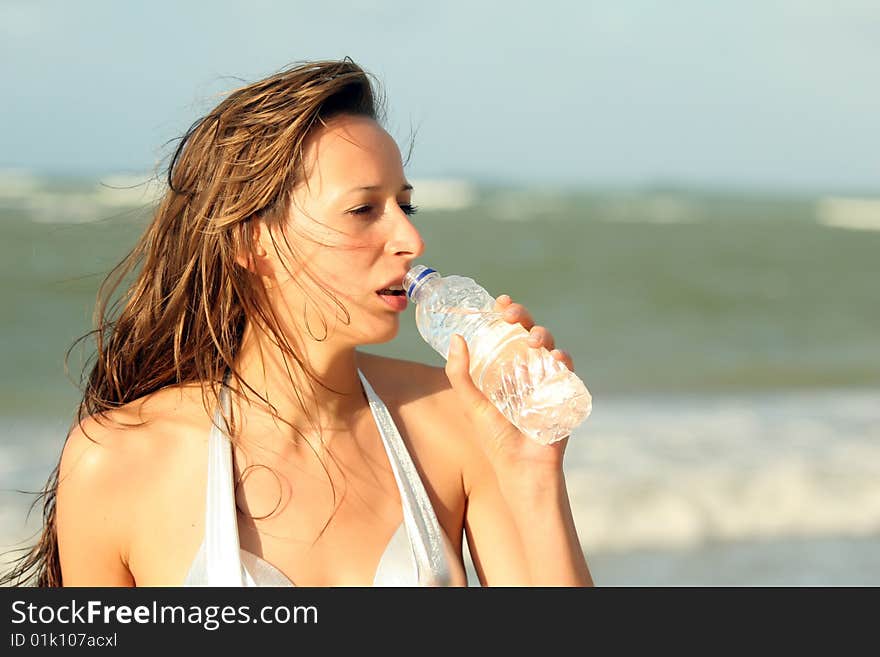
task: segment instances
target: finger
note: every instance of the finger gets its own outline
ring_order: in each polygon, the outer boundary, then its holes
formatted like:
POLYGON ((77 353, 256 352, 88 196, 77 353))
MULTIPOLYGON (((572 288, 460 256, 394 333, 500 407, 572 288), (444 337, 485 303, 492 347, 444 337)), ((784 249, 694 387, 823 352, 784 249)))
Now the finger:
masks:
POLYGON ((570 353, 566 350, 554 349, 551 351, 551 355, 556 359, 564 363, 569 370, 573 372, 575 371, 573 360, 570 353))
POLYGON ((536 347, 543 347, 549 350, 553 350, 555 347, 555 339, 551 332, 547 329, 545 327, 536 325, 530 331, 528 341, 530 346, 536 347))
POLYGON ((513 302, 510 296, 506 294, 503 294, 496 298, 494 308, 494 312, 501 313, 513 302))
POLYGON ((449 352, 445 368, 447 376, 452 386, 464 403, 466 409, 479 414, 487 412, 491 404, 475 385, 469 373, 469 355, 466 342, 459 334, 453 334, 450 339, 449 352))
POLYGON ((504 310, 503 315, 504 319, 510 323, 520 323, 528 332, 535 324, 534 319, 527 309, 522 304, 512 303, 504 310))

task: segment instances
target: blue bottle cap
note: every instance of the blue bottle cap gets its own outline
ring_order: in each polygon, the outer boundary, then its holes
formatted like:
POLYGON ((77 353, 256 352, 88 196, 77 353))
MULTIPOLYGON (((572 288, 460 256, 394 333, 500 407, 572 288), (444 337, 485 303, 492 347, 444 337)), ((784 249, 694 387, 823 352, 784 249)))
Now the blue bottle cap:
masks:
POLYGON ((405 287, 407 287, 407 297, 412 301, 412 294, 419 281, 431 273, 436 273, 436 270, 422 265, 415 265, 406 274, 403 281, 405 287))

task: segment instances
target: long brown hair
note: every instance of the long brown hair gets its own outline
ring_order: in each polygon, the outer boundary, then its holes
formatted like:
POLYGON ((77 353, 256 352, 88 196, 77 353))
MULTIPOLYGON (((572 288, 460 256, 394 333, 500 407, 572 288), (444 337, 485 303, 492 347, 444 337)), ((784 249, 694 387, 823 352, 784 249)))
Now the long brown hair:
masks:
MULTIPOLYGON (((299 63, 259 81, 232 91, 217 107, 193 124, 180 140, 167 167, 167 188, 144 234, 124 260, 111 271, 99 289, 93 330, 77 341, 95 339, 94 363, 85 367, 83 394, 71 431, 90 415, 100 422, 109 411, 168 386, 199 382, 206 412, 216 405, 224 375, 259 395, 239 377, 234 360, 249 321, 261 329, 310 374, 285 336, 257 276, 236 262, 236 257, 253 255, 255 244, 251 222, 258 217, 271 225, 280 225, 287 212, 293 187, 305 177, 303 149, 311 130, 337 114, 361 115, 384 122, 384 103, 371 82, 372 76, 347 57, 342 60, 299 63)), ((59 468, 57 464, 40 495, 43 500, 43 530, 38 542, 13 561, 14 567, 0 578, 0 585, 62 586, 55 520, 55 505, 59 468)))

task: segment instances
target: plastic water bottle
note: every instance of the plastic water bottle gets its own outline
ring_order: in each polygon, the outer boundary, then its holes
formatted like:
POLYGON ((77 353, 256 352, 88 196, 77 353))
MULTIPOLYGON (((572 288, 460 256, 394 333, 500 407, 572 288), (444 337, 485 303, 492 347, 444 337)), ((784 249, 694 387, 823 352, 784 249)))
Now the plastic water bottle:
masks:
POLYGON ((416 323, 420 334, 443 358, 447 360, 451 336, 457 332, 466 340, 470 357, 470 374, 476 386, 510 422, 531 439, 541 444, 550 444, 566 437, 591 414, 592 407, 591 395, 582 381, 561 362, 555 359, 545 347, 536 348, 527 344, 528 332, 519 324, 507 323, 499 313, 494 311, 495 299, 471 278, 454 275, 442 276, 434 270, 423 265, 414 265, 404 277, 403 287, 408 297, 416 306, 416 323))

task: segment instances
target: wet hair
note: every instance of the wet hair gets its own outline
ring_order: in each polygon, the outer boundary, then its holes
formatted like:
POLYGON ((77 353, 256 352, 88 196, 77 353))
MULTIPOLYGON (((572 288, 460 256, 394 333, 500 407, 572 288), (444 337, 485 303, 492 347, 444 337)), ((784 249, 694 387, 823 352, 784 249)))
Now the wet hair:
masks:
MULTIPOLYGON (((168 386, 199 383, 203 402, 209 417, 218 402, 223 379, 233 380, 264 401, 277 417, 274 406, 241 378, 234 362, 248 324, 259 329, 307 374, 309 381, 323 386, 287 339, 258 275, 239 263, 256 257, 253 223, 258 218, 271 227, 283 226, 296 184, 305 179, 304 146, 313 129, 337 115, 364 116, 384 123, 384 103, 373 77, 347 57, 339 61, 303 61, 231 92, 211 111, 194 123, 180 139, 167 166, 167 187, 145 231, 129 254, 112 270, 99 288, 93 330, 81 337, 67 353, 84 340, 95 340, 96 351, 83 371, 83 393, 70 432, 90 416, 102 424, 110 411, 168 386)), ((34 505, 42 499, 43 530, 36 544, 15 551, 23 553, 0 579, 0 585, 62 586, 56 527, 56 503, 60 458, 34 505)), ((230 434, 235 434, 235 420, 229 417, 230 434)), ((348 322, 350 316, 334 297, 348 322)), ((304 412, 311 416, 297 389, 304 412)))

